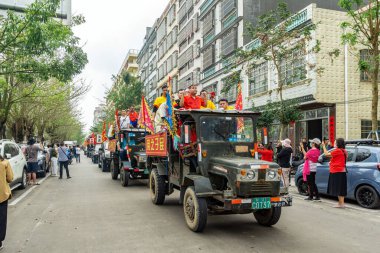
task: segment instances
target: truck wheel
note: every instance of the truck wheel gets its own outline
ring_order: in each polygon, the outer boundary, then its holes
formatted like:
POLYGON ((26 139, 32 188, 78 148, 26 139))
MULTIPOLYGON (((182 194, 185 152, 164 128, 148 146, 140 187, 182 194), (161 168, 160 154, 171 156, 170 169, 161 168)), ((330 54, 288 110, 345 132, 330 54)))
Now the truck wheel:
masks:
POLYGON ((193 187, 188 187, 185 192, 183 205, 183 209, 185 217, 186 222, 188 226, 192 231, 197 232, 202 232, 206 226, 207 222, 207 202, 205 198, 198 198, 196 195, 193 187))
POLYGON ((130 173, 125 171, 122 173, 120 173, 120 178, 121 184, 123 187, 127 187, 128 186, 130 173))
POLYGON ((111 173, 111 177, 113 180, 117 180, 119 172, 117 167, 116 167, 114 162, 115 161, 111 160, 110 167, 111 173))
POLYGON ((108 169, 107 160, 104 159, 102 162, 102 166, 100 167, 102 167, 102 171, 105 172, 107 172, 109 168, 108 169))
POLYGON ((157 205, 161 205, 164 203, 165 197, 165 181, 164 177, 159 175, 157 169, 153 169, 150 175, 150 179, 149 183, 151 196, 152 202, 157 205))
POLYGON ((99 158, 98 164, 98 168, 101 168, 102 166, 101 167, 102 163, 100 159, 99 158))
POLYGON ((265 226, 270 226, 274 225, 279 221, 281 214, 281 207, 272 207, 271 209, 259 210, 255 212, 254 211, 254 216, 259 224, 265 226))

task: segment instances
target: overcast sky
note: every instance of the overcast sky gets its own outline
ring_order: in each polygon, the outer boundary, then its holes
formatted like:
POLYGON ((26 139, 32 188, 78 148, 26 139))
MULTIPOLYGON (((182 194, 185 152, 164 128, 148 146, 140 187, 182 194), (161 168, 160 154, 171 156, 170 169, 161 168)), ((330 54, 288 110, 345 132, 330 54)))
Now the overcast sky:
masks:
POLYGON ((85 79, 92 86, 91 90, 83 99, 81 106, 83 117, 82 121, 86 124, 86 131, 92 126, 94 108, 102 101, 104 101, 105 87, 110 87, 112 83, 110 78, 113 74, 117 74, 129 49, 141 49, 147 26, 152 26, 157 19, 161 14, 170 0, 110 0, 106 1, 96 0, 72 0, 72 11, 73 15, 81 14, 85 16, 86 23, 74 29, 77 36, 81 38, 84 49, 88 56, 89 62, 85 69, 80 77, 85 79))

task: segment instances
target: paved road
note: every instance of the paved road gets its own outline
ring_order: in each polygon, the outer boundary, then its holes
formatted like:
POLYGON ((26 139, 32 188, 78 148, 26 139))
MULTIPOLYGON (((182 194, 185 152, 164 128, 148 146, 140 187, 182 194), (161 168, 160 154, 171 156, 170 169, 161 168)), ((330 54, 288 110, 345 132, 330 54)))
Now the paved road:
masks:
MULTIPOLYGON (((284 208, 281 219, 276 226, 269 228, 259 226, 251 215, 210 216, 208 220, 208 225, 203 234, 192 233, 185 224, 181 206, 178 204, 178 194, 174 194, 167 199, 164 206, 155 206, 150 202, 148 189, 143 182, 136 182, 127 188, 122 188, 119 182, 111 180, 110 174, 102 172, 86 158, 82 158, 82 163, 70 167, 73 178, 60 180, 50 177, 18 203, 9 207, 8 229, 3 252, 50 253, 95 252, 233 252, 377 252, 380 247, 380 210, 366 210, 358 207, 341 210, 332 208, 332 200, 325 200, 320 203, 309 203, 299 197, 295 198, 293 207, 284 208)), ((11 201, 17 201, 21 193, 16 193, 16 197, 11 201)))

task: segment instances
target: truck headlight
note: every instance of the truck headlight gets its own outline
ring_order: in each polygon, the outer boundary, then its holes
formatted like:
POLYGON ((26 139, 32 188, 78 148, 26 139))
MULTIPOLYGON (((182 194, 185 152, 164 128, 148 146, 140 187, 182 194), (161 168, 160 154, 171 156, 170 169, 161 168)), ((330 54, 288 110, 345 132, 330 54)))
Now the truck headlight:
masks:
POLYGON ((251 170, 250 169, 247 173, 247 177, 246 175, 247 179, 251 180, 255 178, 256 174, 255 171, 251 170))
POLYGON ((276 178, 277 171, 273 170, 269 170, 268 173, 268 178, 272 180, 276 178))

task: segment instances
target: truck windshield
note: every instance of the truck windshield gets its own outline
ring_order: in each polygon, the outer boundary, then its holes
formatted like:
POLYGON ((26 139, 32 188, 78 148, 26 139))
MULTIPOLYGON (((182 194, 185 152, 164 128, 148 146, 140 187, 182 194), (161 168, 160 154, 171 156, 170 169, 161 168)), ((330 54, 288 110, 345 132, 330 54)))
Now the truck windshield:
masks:
POLYGON ((145 144, 145 137, 146 133, 144 132, 131 132, 129 133, 128 134, 128 142, 130 146, 144 146, 145 144))
POLYGON ((207 142, 248 142, 252 143, 254 141, 253 130, 253 122, 251 118, 245 117, 232 117, 210 116, 201 117, 201 140, 207 142))

